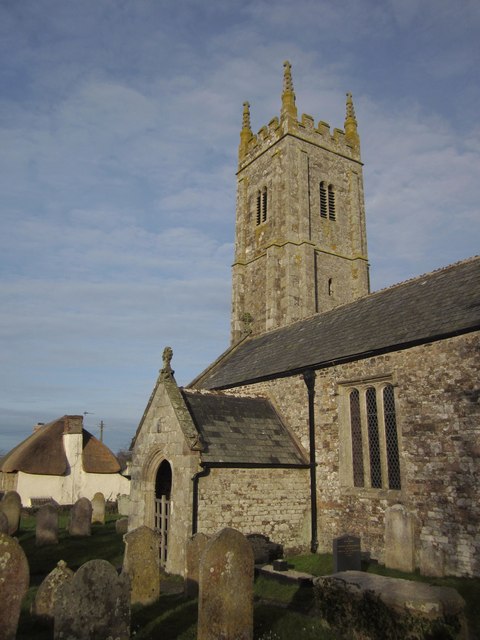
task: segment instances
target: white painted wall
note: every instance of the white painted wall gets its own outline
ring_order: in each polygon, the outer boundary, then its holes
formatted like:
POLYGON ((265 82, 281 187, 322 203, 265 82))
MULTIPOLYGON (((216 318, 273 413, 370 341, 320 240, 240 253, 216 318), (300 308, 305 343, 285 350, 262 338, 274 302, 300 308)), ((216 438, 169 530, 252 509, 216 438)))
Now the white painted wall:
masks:
POLYGON ((63 434, 63 441, 69 466, 65 476, 54 476, 30 474, 19 471, 16 490, 21 497, 23 506, 31 506, 31 498, 46 497, 51 497, 59 504, 73 504, 81 497, 85 497, 91 500, 96 492, 102 492, 107 500, 116 500, 118 494, 130 494, 130 480, 118 473, 112 474, 85 473, 82 466, 82 434, 63 434))

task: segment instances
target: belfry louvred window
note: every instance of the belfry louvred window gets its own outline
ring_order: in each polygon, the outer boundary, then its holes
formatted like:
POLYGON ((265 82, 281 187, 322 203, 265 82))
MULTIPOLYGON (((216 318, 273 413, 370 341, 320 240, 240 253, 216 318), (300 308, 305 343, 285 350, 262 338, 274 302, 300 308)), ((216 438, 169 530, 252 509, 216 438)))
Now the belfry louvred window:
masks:
POLYGON ((334 188, 332 184, 328 184, 323 180, 320 184, 320 217, 325 219, 336 220, 336 209, 335 192, 334 188))
POLYGON ((328 211, 329 219, 334 221, 336 219, 335 204, 335 195, 333 185, 330 184, 328 187, 328 211))
POLYGON ((268 199, 267 188, 265 187, 260 191, 258 191, 256 201, 256 224, 259 225, 267 221, 268 205, 268 199))
POLYGON ((349 393, 349 405, 351 440, 351 454, 353 486, 399 490, 401 486, 398 435, 395 407, 394 388, 391 384, 372 385, 351 389, 349 393))
POLYGON ((320 215, 323 219, 328 217, 327 196, 327 192, 325 182, 321 182, 320 185, 320 215))

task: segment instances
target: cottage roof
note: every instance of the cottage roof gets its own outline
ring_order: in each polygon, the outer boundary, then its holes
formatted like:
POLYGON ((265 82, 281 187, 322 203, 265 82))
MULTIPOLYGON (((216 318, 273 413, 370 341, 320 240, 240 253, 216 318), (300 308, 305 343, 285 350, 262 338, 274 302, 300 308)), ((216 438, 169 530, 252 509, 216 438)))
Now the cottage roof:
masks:
POLYGON ((1 460, 0 471, 7 472, 21 471, 26 473, 42 475, 64 475, 68 468, 68 462, 63 443, 63 433, 81 433, 83 441, 82 460, 84 471, 92 473, 115 473, 120 471, 120 466, 117 459, 107 447, 81 426, 82 422, 82 416, 64 416, 43 426, 42 426, 13 449, 1 460))
POLYGON ((217 393, 201 393, 183 389, 182 394, 195 425, 201 435, 204 446, 201 456, 203 462, 212 463, 224 463, 238 465, 257 466, 296 465, 303 466, 307 464, 305 453, 293 438, 269 401, 262 397, 240 397, 217 393))
POLYGON ((396 350, 480 329, 480 257, 475 257, 366 296, 356 301, 278 329, 244 340, 228 350, 212 365, 195 379, 190 386, 211 389, 220 389, 297 372, 310 368, 323 368, 338 363, 396 350))

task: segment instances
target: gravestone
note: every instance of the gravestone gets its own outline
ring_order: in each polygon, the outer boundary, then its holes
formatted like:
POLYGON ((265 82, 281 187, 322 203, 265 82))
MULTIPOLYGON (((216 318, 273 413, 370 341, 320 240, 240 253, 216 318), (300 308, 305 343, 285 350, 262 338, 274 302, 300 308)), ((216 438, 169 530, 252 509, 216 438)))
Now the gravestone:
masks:
POLYGON ((107 561, 98 559, 87 562, 78 569, 71 580, 64 581, 58 589, 54 610, 54 640, 106 640, 110 638, 114 640, 129 640, 130 614, 129 589, 128 576, 118 575, 114 567, 107 561))
POLYGON ((34 602, 32 604, 31 611, 32 615, 47 620, 53 620, 54 616, 54 610, 59 590, 64 583, 72 580, 74 575, 73 571, 67 567, 65 561, 60 560, 57 565, 45 578, 39 587, 36 594, 34 602))
POLYGON ((160 535, 149 527, 143 525, 124 535, 125 549, 122 573, 128 575, 130 582, 131 604, 139 604, 146 605, 155 602, 160 597, 160 558, 159 553, 160 535))
POLYGON ((92 505, 87 498, 83 497, 78 499, 76 503, 72 507, 70 512, 69 533, 72 536, 91 536, 92 505))
POLYGON ((98 492, 93 496, 92 503, 92 523, 96 523, 105 524, 105 498, 102 492, 98 492))
POLYGON ((385 514, 385 566, 389 568, 396 569, 407 572, 413 572, 415 569, 414 546, 414 516, 402 505, 398 504, 386 509, 385 514))
POLYGON ((0 533, 4 533, 8 535, 9 526, 8 519, 6 515, 6 514, 1 511, 0 512, 0 533))
POLYGON ((197 533, 187 540, 186 549, 186 564, 185 587, 185 594, 190 597, 197 597, 199 588, 199 568, 202 555, 209 540, 209 537, 203 533, 197 533))
POLYGON ((119 514, 126 516, 130 515, 130 498, 128 494, 118 494, 117 499, 117 509, 119 514))
POLYGON ((115 529, 117 534, 119 534, 123 535, 127 533, 128 529, 128 517, 123 517, 125 518, 119 518, 115 523, 115 529))
POLYGON ((283 555, 283 549, 282 545, 270 541, 269 537, 262 534, 254 533, 256 534, 249 534, 246 536, 252 546, 254 556, 255 564, 268 564, 282 557, 283 555))
POLYGON ((442 548, 435 546, 431 543, 423 541, 420 548, 419 561, 420 574, 431 577, 443 577, 445 574, 445 556, 442 548))
POLYGON ((58 544, 58 512, 55 506, 48 504, 40 508, 36 515, 36 545, 39 546, 58 544))
POLYGON ((15 640, 22 601, 28 589, 29 583, 29 568, 26 556, 17 539, 12 538, 6 534, 0 532, 0 637, 4 640, 15 640))
POLYGON ((346 535, 335 538, 333 541, 333 553, 334 573, 352 570, 357 571, 361 571, 361 551, 360 538, 352 535, 346 535))
POLYGON ((6 516, 8 520, 8 534, 12 535, 16 533, 19 527, 22 503, 20 495, 15 491, 7 491, 0 502, 0 509, 6 516))
POLYGON ((253 595, 254 557, 251 545, 241 533, 231 528, 225 528, 212 538, 208 543, 200 561, 198 627, 197 640, 217 640, 221 638, 232 640, 253 640, 253 595))

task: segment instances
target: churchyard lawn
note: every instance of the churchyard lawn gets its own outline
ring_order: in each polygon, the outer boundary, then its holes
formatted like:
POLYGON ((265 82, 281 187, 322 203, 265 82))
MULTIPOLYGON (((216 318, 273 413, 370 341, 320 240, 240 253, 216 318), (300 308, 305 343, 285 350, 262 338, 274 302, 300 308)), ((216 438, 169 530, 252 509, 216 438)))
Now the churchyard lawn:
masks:
MULTIPOLYGON (((68 515, 60 515, 59 545, 36 547, 34 517, 22 515, 21 528, 17 536, 28 558, 31 573, 30 588, 24 602, 16 640, 52 640, 52 630, 31 619, 29 610, 37 589, 44 577, 63 559, 71 569, 75 570, 90 559, 99 558, 107 560, 117 568, 122 566, 124 547, 122 535, 115 533, 116 515, 107 514, 105 525, 92 525, 92 536, 84 538, 73 538, 68 535, 67 526, 68 515)), ((313 592, 311 588, 282 584, 261 576, 255 580, 254 640, 290 640, 294 638, 324 640, 339 640, 339 636, 324 628, 320 622, 309 614, 313 606, 313 592)), ((165 640, 196 640, 197 600, 185 597, 182 592, 183 581, 177 576, 163 576, 160 599, 155 603, 146 607, 134 606, 132 610, 132 639, 145 640, 161 637, 165 640)), ((431 584, 455 587, 467 602, 467 613, 472 638, 480 638, 480 579, 454 578, 436 579, 389 570, 372 562, 362 568, 369 572, 427 582, 431 584)), ((326 575, 333 571, 333 559, 329 553, 288 558, 288 562, 297 570, 315 575, 326 575)))

